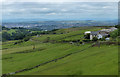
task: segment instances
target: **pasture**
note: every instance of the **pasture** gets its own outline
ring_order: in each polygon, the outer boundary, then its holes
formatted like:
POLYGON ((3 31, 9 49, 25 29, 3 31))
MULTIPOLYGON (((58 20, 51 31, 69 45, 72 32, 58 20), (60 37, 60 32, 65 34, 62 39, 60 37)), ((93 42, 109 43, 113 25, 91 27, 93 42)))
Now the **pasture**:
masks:
POLYGON ((80 28, 76 28, 60 29, 56 31, 55 30, 56 34, 48 34, 42 35, 38 37, 37 36, 33 36, 29 41, 16 44, 14 43, 18 41, 18 40, 3 42, 3 47, 2 54, 3 54, 2 58, 3 68, 2 73, 4 74, 18 71, 24 69, 28 69, 36 66, 37 65, 62 57, 68 54, 70 54, 70 55, 60 59, 43 65, 36 68, 18 73, 15 74, 20 75, 117 75, 118 73, 118 46, 116 45, 102 45, 101 43, 100 47, 97 46, 93 47, 89 47, 93 44, 91 43, 85 43, 84 45, 80 44, 78 45, 75 43, 71 44, 68 42, 59 42, 65 40, 69 41, 74 40, 83 40, 84 35, 83 35, 85 31, 89 30, 94 31, 101 29, 102 28, 90 27, 92 28, 86 27, 81 28, 80 26, 80 28), (32 48, 35 46, 35 49, 32 48))

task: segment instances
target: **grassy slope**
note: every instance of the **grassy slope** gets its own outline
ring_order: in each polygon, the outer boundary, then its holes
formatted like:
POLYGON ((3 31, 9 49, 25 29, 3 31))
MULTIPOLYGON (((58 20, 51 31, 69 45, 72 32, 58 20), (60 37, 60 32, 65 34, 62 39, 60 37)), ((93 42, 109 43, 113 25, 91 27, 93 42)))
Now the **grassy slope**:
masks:
MULTIPOLYGON (((87 46, 85 46, 79 47, 67 44, 54 44, 52 47, 52 44, 47 44, 46 47, 47 45, 47 49, 37 52, 28 53, 22 54, 11 54, 7 55, 9 54, 3 56, 3 58, 12 57, 14 58, 6 60, 4 61, 3 59, 3 65, 4 63, 3 68, 3 73, 13 72, 17 70, 22 70, 20 69, 32 67, 38 64, 54 59, 64 55, 68 53, 73 52, 73 50, 77 50, 81 48, 81 49, 85 47, 87 46), (9 68, 6 68, 7 67, 9 68)), ((43 46, 43 44, 40 45, 43 46)), ((24 51, 23 48, 22 50, 24 51)))
POLYGON ((10 30, 6 31, 8 30, 4 30, 1 32, 6 32, 10 34, 14 33, 15 32, 17 31, 14 29, 12 29, 10 30))
POLYGON ((118 59, 117 53, 118 55, 117 46, 102 46, 101 48, 95 47, 89 49, 84 51, 85 52, 80 52, 76 54, 74 54, 61 60, 59 60, 56 62, 50 63, 46 65, 40 67, 26 72, 20 73, 19 72, 20 76, 22 74, 43 75, 117 75, 118 73, 118 61, 117 57, 118 59))
MULTIPOLYGON (((77 51, 81 51, 80 50, 89 46, 89 44, 82 45, 80 46, 72 45, 68 43, 53 43, 55 44, 49 43, 41 43, 47 39, 47 37, 50 37, 50 41, 55 40, 57 40, 56 41, 65 39, 66 40, 73 40, 80 39, 84 36, 80 34, 82 34, 85 32, 83 31, 92 30, 99 30, 99 28, 95 29, 97 28, 71 28, 67 29, 61 29, 55 32, 58 33, 56 34, 43 35, 39 37, 35 37, 33 41, 24 42, 20 44, 14 45, 15 44, 13 43, 17 41, 13 41, 4 42, 3 45, 3 73, 8 73, 17 71, 25 68, 29 68, 37 65, 44 62, 60 57, 65 55, 65 54, 77 51), (36 46, 36 50, 35 52, 27 53, 22 54, 24 53, 11 54, 11 53, 27 51, 31 51, 33 46, 34 43, 36 46), (59 33, 64 32, 66 34, 59 34, 59 33), (35 41, 36 40, 38 41, 35 41), (42 49, 44 50, 41 50, 42 49), (13 58, 10 58, 11 57, 13 58)), ((86 51, 78 53, 75 54, 65 58, 56 62, 50 63, 40 67, 27 72, 19 73, 17 74, 73 74, 71 75, 78 74, 82 74, 86 75, 91 74, 105 74, 103 75, 110 74, 117 74, 117 46, 113 46, 109 47, 110 46, 105 46, 101 48, 95 47, 86 50, 86 51)))

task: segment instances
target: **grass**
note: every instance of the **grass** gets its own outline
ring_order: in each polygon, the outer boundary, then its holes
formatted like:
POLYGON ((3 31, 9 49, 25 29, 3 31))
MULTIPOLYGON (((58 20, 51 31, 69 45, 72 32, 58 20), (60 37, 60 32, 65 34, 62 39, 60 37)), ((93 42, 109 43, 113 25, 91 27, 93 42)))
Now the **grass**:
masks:
POLYGON ((2 32, 6 32, 10 34, 15 33, 17 31, 15 29, 12 29, 8 30, 2 30, 2 32))
MULTIPOLYGON (((78 39, 82 40, 83 38, 83 33, 88 30, 93 31, 99 30, 101 28, 91 27, 83 27, 81 28, 76 28, 60 29, 56 31, 55 30, 56 34, 48 34, 42 35, 39 37, 34 36, 32 37, 33 41, 29 41, 20 43, 18 44, 13 44, 19 40, 16 40, 4 42, 3 42, 2 46, 3 46, 2 54, 3 54, 2 58, 4 59, 2 60, 3 66, 3 74, 5 73, 9 73, 24 69, 25 68, 30 68, 42 63, 61 57, 67 54, 77 52, 75 51, 80 51, 85 48, 86 48, 92 44, 88 43, 84 43, 86 44, 84 45, 77 46, 76 44, 63 43, 59 43, 57 42, 51 43, 51 41, 56 41, 65 40, 69 41, 74 40, 78 40, 78 39), (35 45, 35 50, 33 50, 33 45, 35 45), (44 43, 47 39, 49 41, 45 43, 44 43), (60 33, 62 32, 63 34, 60 33), (48 38, 49 36, 49 40, 48 38)), ((109 45, 111 46, 105 45, 101 45, 101 47, 92 47, 88 49, 85 50, 85 51, 74 54, 59 60, 56 62, 52 62, 34 69, 32 70, 19 73, 17 74, 20 75, 117 75, 118 71, 118 64, 117 66, 118 58, 118 50, 116 45, 109 45)))
POLYGON ((56 34, 52 34, 42 35, 39 37, 34 39, 40 41, 42 41, 40 42, 45 41, 49 36, 50 40, 53 40, 55 41, 63 39, 70 37, 81 35, 83 36, 84 32, 88 30, 93 31, 100 30, 100 28, 86 27, 82 27, 78 28, 74 28, 62 29, 56 31, 55 30, 56 34), (62 34, 59 33, 64 33, 62 34))
POLYGON ((9 34, 15 33, 17 31, 14 29, 12 29, 6 32, 10 33, 9 34))
MULTIPOLYGON (((14 57, 11 59, 6 60, 8 61, 4 60, 3 61, 3 65, 4 63, 3 68, 3 73, 7 73, 11 72, 25 68, 29 68, 35 66, 37 64, 38 64, 54 59, 64 55, 68 53, 74 52, 76 50, 81 49, 85 47, 87 46, 85 46, 77 47, 77 46, 66 44, 57 44, 53 45, 53 46, 52 48, 50 43, 50 49, 48 45, 47 49, 37 52, 30 53, 24 54, 8 54, 3 56, 3 58, 6 57, 14 57), (29 63, 31 64, 26 64, 29 63), (5 68, 8 67, 10 68, 5 68), (32 64, 31 62, 32 60, 32 64), (7 72, 4 72, 5 71, 7 72)), ((22 50, 23 51, 24 51, 23 47, 22 50)), ((43 46, 42 43, 41 46, 43 46)), ((20 49, 19 53, 21 51, 20 49)))
POLYGON ((20 73, 17 74, 19 75, 23 75, 21 74, 30 75, 117 75, 118 73, 118 61, 117 56, 118 58, 117 53, 118 55, 117 47, 115 46, 110 46, 112 47, 106 46, 102 46, 101 48, 95 47, 88 49, 90 50, 86 50, 83 52, 79 52, 81 53, 74 54, 70 56, 56 62, 53 62, 40 67, 26 72, 20 73), (103 49, 105 50, 100 50, 103 49))

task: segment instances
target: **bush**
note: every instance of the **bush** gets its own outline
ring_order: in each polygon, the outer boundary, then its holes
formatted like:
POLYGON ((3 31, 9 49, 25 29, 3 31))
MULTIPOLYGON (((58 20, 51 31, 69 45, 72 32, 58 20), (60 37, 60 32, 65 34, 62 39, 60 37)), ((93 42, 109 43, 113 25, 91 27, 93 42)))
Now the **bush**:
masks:
POLYGON ((26 37, 22 40, 26 41, 30 40, 31 37, 29 36, 26 37))
POLYGON ((51 31, 56 31, 60 29, 54 29, 51 31))
POLYGON ((56 32, 53 32, 53 34, 56 34, 56 32))
POLYGON ((84 36, 85 39, 90 39, 90 34, 89 33, 85 35, 84 36))
POLYGON ((21 40, 20 40, 16 42, 15 41, 14 45, 24 42, 21 40))
POLYGON ((93 37, 93 40, 91 41, 97 41, 99 39, 97 37, 93 37))
POLYGON ((105 41, 105 37, 99 39, 102 41, 105 41))
MULTIPOLYGON (((2 30, 10 30, 10 29, 4 26, 2 26, 2 30)), ((0 25, 0 27, 1 27, 1 26, 0 25)))
POLYGON ((10 40, 11 40, 11 35, 10 34, 6 32, 2 32, 2 37, 3 41, 10 40))
POLYGON ((83 40, 83 42, 90 42, 92 40, 88 39, 84 39, 86 40, 83 40))
POLYGON ((80 45, 81 44, 84 42, 80 41, 80 45))
POLYGON ((118 34, 118 30, 116 30, 110 33, 110 37, 114 38, 113 39, 117 38, 118 34))

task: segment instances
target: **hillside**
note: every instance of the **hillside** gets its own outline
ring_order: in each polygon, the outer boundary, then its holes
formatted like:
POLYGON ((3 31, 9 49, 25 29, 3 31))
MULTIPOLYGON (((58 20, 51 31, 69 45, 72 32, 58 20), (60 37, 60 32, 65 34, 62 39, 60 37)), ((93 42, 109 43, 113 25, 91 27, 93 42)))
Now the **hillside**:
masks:
POLYGON ((85 42, 84 37, 84 32, 87 31, 96 31, 102 29, 102 27, 77 27, 75 28, 68 28, 64 29, 54 30, 46 34, 42 34, 34 36, 31 37, 29 41, 20 42, 17 42, 21 40, 15 40, 7 41, 3 42, 3 48, 2 52, 3 56, 2 55, 3 69, 3 74, 7 74, 7 73, 19 75, 117 75, 118 73, 118 46, 115 44, 102 44, 101 42, 100 46, 96 45, 95 44, 94 46, 95 42, 85 42))

